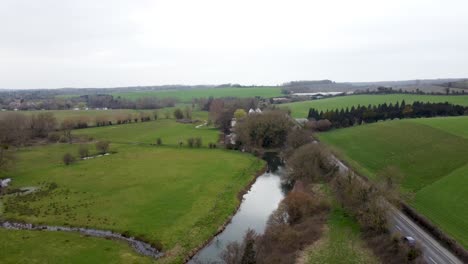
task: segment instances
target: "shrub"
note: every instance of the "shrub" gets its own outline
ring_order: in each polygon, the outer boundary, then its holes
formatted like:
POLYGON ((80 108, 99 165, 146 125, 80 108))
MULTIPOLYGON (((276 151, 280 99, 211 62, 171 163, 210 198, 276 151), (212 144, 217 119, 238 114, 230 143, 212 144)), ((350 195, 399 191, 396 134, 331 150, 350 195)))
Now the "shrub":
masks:
POLYGON ((187 145, 191 148, 193 148, 195 143, 195 139, 193 138, 188 138, 187 141, 187 145))
POLYGON ((65 165, 69 165, 73 163, 75 160, 75 159, 70 153, 66 153, 65 155, 64 153, 63 160, 63 161, 65 165))
POLYGON ((103 141, 98 141, 95 146, 96 146, 96 151, 97 149, 98 153, 103 154, 107 153, 109 149, 110 143, 110 142, 105 140, 103 141))
POLYGON ((67 143, 68 142, 68 138, 64 135, 61 135, 59 139, 59 142, 62 143, 67 143))
POLYGON ((162 145, 162 139, 161 138, 157 138, 156 143, 158 145, 162 145))
POLYGON ((194 139, 194 146, 198 148, 200 148, 202 145, 202 139, 199 137, 198 137, 194 139))
POLYGON ((79 150, 78 150, 80 158, 84 158, 89 156, 89 149, 88 145, 82 144, 79 146, 79 150))
POLYGON ((173 114, 176 119, 183 119, 184 117, 184 115, 181 109, 177 108, 177 110, 176 108, 173 114))
POLYGON ((54 143, 58 141, 59 141, 60 137, 61 137, 59 133, 53 132, 54 133, 49 133, 48 135, 48 139, 49 141, 54 143))
POLYGON ((332 125, 332 123, 327 119, 322 119, 318 121, 317 122, 317 130, 322 131, 327 131, 331 129, 332 125))

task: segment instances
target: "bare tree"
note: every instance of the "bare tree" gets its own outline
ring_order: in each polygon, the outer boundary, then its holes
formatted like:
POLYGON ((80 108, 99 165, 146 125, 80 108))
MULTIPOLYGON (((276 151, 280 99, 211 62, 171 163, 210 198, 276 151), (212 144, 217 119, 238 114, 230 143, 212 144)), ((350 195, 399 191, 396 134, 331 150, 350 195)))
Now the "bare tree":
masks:
POLYGON ((109 141, 103 140, 101 141, 96 142, 95 146, 98 153, 103 154, 107 153, 109 151, 110 143, 109 141))
POLYGON ((79 147, 79 152, 78 150, 80 158, 84 158, 89 156, 89 149, 88 145, 84 144, 81 144, 79 147))
POLYGON ((65 153, 67 154, 64 154, 62 159, 65 165, 69 165, 72 164, 75 160, 75 158, 69 153, 65 153))
POLYGON ((57 124, 57 120, 51 112, 47 112, 45 113, 40 113, 31 117, 31 127, 33 135, 33 136, 40 137, 47 137, 48 133, 56 129, 57 124))
POLYGON ((61 128, 63 132, 64 136, 68 142, 69 143, 71 144, 72 142, 72 130, 74 129, 75 125, 75 123, 73 119, 66 119, 62 121, 61 128))
POLYGON ((1 117, 0 122, 0 140, 3 144, 16 145, 22 145, 26 143, 31 136, 30 123, 30 119, 24 115, 19 113, 8 113, 1 117))

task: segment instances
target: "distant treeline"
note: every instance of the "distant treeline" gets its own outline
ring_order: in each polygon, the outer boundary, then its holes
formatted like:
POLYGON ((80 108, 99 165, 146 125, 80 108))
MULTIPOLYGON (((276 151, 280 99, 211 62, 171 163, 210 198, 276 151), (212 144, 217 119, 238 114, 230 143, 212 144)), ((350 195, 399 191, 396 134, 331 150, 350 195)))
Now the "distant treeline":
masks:
POLYGON ((337 128, 359 125, 363 123, 372 123, 380 120, 424 117, 447 116, 458 116, 468 114, 468 107, 446 103, 427 103, 415 101, 411 104, 406 104, 404 100, 400 103, 391 104, 383 103, 385 104, 363 106, 359 105, 355 107, 330 110, 320 112, 313 108, 309 109, 308 119, 321 120, 328 120, 332 123, 332 127, 337 128))
POLYGON ((77 108, 83 109, 86 108, 101 108, 124 109, 157 109, 167 107, 174 107, 178 100, 174 98, 163 98, 159 99, 154 97, 146 97, 135 100, 131 100, 106 94, 96 94, 94 95, 86 95, 68 98, 59 97, 19 99, 12 97, 0 97, 0 108, 11 110, 17 109, 20 110, 39 110, 43 109, 48 110, 67 110, 77 108))
POLYGON ((362 89, 358 89, 354 91, 354 94, 416 94, 445 95, 466 95, 465 90, 461 90, 449 89, 452 87, 447 87, 443 88, 443 92, 439 91, 424 91, 418 88, 417 88, 413 90, 405 90, 400 88, 398 89, 394 89, 391 87, 385 87, 381 86, 374 89, 370 89, 368 88, 364 90, 362 89))

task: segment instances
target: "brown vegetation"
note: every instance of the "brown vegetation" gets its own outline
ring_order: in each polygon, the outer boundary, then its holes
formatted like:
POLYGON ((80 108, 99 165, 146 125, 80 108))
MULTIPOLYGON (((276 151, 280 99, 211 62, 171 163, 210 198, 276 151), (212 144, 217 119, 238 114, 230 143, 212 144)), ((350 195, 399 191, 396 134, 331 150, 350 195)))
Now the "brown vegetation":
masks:
POLYGON ((75 158, 69 153, 66 153, 64 154, 62 159, 64 164, 67 165, 69 165, 75 162, 75 158))
POLYGON ((103 154, 107 153, 109 151, 110 143, 109 141, 103 140, 101 141, 96 142, 95 146, 98 153, 103 154))
POLYGON ((336 166, 329 160, 330 154, 318 141, 313 143, 309 143, 298 148, 294 152, 286 161, 286 167, 289 173, 285 176, 290 180, 306 180, 315 182, 320 180, 327 179, 331 176, 330 174, 336 166))
POLYGON ((373 186, 371 183, 360 180, 358 177, 351 174, 344 175, 337 173, 331 185, 339 202, 349 212, 356 218, 364 233, 364 237, 368 245, 379 258, 385 263, 424 263, 421 256, 421 249, 417 246, 411 246, 401 241, 400 236, 392 236, 387 225, 388 210, 389 212, 388 204, 383 198, 385 194, 381 192, 381 188, 373 186))

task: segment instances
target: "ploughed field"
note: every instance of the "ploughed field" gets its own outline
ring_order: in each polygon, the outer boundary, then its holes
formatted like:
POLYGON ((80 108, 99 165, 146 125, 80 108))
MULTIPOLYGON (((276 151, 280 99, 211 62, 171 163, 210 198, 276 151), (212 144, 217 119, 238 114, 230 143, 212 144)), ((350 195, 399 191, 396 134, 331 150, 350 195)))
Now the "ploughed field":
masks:
MULTIPOLYGON (((62 162, 62 155, 67 152, 78 156, 79 144, 56 144, 23 148, 18 151, 16 167, 7 176, 13 179, 11 188, 35 186, 40 188, 36 193, 20 196, 6 196, 1 199, 0 218, 50 225, 66 225, 110 230, 138 237, 155 244, 161 244, 166 257, 160 261, 179 264, 189 252, 211 237, 234 211, 239 202, 236 196, 263 166, 263 162, 248 154, 220 149, 210 149, 206 147, 208 142, 217 142, 218 131, 203 127, 196 129, 194 124, 179 124, 172 120, 162 120, 151 122, 76 130, 73 134, 90 134, 96 139, 111 139, 111 155, 80 161, 66 167, 62 162), (198 136, 203 139, 204 147, 198 148, 178 147, 178 140, 198 136), (145 143, 155 142, 158 137, 162 138, 164 146, 154 146, 145 143)), ((0 242, 3 247, 12 250, 7 254, 12 262, 35 258, 40 262, 45 259, 75 259, 79 263, 98 263, 105 259, 111 262, 138 263, 154 260, 138 255, 125 243, 93 238, 86 238, 76 234, 55 233, 51 234, 44 231, 1 231, 13 239, 0 242), (70 250, 58 250, 66 245, 56 246, 56 239, 70 242, 70 250), (90 254, 89 258, 80 258, 71 248, 77 248, 90 254), (31 247, 44 234, 40 247, 34 250, 22 250, 18 249, 31 247)), ((94 144, 89 143, 93 153, 94 144)))
POLYGON ((387 95, 357 95, 341 96, 323 99, 281 104, 282 107, 289 107, 292 112, 292 116, 296 118, 307 118, 308 114, 310 108, 314 108, 320 111, 332 110, 361 105, 376 105, 386 103, 394 103, 398 102, 401 103, 403 99, 408 104, 415 101, 430 102, 447 102, 464 106, 468 106, 468 95, 460 96, 427 95, 399 94, 389 94, 387 95))
POLYGON ((253 97, 258 96, 266 98, 281 96, 281 87, 247 87, 245 88, 212 88, 200 89, 178 90, 147 91, 135 92, 125 92, 113 93, 112 95, 116 97, 121 96, 119 97, 130 99, 136 99, 144 97, 169 98, 176 98, 183 102, 191 102, 193 98, 207 98, 211 96, 215 98, 226 97, 253 97))
POLYGON ((406 175, 402 183, 403 191, 415 193, 414 198, 409 201, 411 205, 463 245, 468 248, 468 154, 468 116, 454 117, 396 120, 376 123, 331 131, 318 135, 322 141, 334 147, 349 164, 363 174, 372 178, 382 169, 388 166, 396 166, 406 175))

